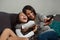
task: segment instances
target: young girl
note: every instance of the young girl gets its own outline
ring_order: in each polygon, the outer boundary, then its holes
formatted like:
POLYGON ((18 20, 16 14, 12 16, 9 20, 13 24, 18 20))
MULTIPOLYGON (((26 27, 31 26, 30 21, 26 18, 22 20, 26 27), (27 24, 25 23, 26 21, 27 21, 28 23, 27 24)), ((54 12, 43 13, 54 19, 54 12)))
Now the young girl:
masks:
POLYGON ((20 12, 19 17, 20 24, 17 24, 16 27, 16 34, 20 37, 28 37, 29 38, 33 36, 34 35, 34 31, 35 33, 37 29, 37 26, 36 26, 34 21, 30 20, 32 21, 28 21, 28 20, 27 16, 23 13, 21 13, 20 12), (33 30, 29 32, 28 33, 29 28, 32 28, 33 26, 33 30), (25 32, 25 36, 24 34, 25 32))
MULTIPOLYGON (((0 38, 0 40, 30 40, 28 38, 24 37, 18 37, 11 29, 7 28, 1 33, 0 38)), ((21 23, 22 21, 24 22, 28 21, 26 20, 24 20, 24 21, 21 19, 21 23)), ((22 15, 22 17, 23 17, 23 16, 22 15)), ((24 19, 25 19, 25 18, 24 17, 24 19)))
POLYGON ((0 40, 30 40, 28 38, 24 37, 25 38, 21 37, 18 37, 11 29, 7 28, 6 28, 2 33, 0 36, 0 40))

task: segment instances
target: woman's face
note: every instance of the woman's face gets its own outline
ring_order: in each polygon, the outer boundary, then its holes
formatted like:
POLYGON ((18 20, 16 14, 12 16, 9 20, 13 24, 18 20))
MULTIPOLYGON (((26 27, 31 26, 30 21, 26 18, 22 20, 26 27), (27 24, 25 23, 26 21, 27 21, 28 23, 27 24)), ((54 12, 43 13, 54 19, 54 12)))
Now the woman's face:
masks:
POLYGON ((35 17, 34 13, 30 10, 26 10, 26 15, 27 15, 29 19, 35 19, 35 17))
POLYGON ((21 13, 20 12, 19 17, 20 22, 27 22, 28 20, 27 16, 23 13, 21 13))

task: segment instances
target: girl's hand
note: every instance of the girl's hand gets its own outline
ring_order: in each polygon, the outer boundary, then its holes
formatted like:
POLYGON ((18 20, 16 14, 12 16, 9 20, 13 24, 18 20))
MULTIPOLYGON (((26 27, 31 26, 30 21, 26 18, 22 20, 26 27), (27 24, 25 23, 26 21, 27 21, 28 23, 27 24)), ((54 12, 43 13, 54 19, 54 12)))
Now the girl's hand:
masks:
POLYGON ((34 32, 38 31, 37 30, 37 25, 35 25, 35 27, 33 31, 34 32))
POLYGON ((29 30, 27 29, 22 29, 23 32, 27 32, 29 30))

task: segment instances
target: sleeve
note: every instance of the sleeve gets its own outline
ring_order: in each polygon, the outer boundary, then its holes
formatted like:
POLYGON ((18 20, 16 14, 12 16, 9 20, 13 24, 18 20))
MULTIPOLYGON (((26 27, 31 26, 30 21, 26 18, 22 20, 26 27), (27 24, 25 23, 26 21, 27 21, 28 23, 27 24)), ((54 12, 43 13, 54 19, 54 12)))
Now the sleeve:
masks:
POLYGON ((29 22, 22 25, 22 29, 28 28, 27 29, 34 26, 35 24, 35 22, 30 20, 31 21, 27 21, 29 22))
POLYGON ((26 37, 32 37, 34 34, 34 32, 32 31, 30 32, 29 33, 24 36, 26 37))
POLYGON ((17 29, 21 28, 23 26, 20 24, 18 24, 14 27, 17 29))
POLYGON ((38 18, 42 20, 40 21, 45 21, 43 20, 47 18, 46 15, 40 14, 39 15, 38 13, 38 18))
POLYGON ((21 37, 25 36, 21 33, 21 29, 16 29, 16 32, 17 36, 21 37))
POLYGON ((25 35, 22 34, 20 29, 16 29, 16 34, 20 37, 30 37, 34 35, 34 32, 32 31, 25 35))

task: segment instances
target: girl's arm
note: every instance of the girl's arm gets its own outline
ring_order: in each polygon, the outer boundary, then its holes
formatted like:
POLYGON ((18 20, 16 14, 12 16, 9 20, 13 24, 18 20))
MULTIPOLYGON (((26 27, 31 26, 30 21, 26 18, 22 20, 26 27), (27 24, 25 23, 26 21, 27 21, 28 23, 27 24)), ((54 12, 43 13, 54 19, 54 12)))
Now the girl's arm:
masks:
POLYGON ((19 37, 23 37, 24 36, 21 32, 21 29, 16 29, 16 33, 19 37))
POLYGON ((34 35, 34 32, 32 31, 25 35, 22 34, 21 29, 16 29, 16 34, 20 37, 30 37, 34 35))
POLYGON ((28 37, 29 38, 33 36, 34 34, 34 32, 32 31, 27 34, 23 36, 25 37, 28 37))
POLYGON ((30 37, 34 35, 34 34, 37 30, 37 25, 33 26, 34 28, 35 29, 24 36, 29 37, 30 37))
POLYGON ((36 32, 38 27, 38 25, 35 25, 34 28, 33 32, 36 32))
POLYGON ((32 37, 37 30, 37 25, 33 26, 34 28, 34 30, 23 36, 28 37, 32 37))

